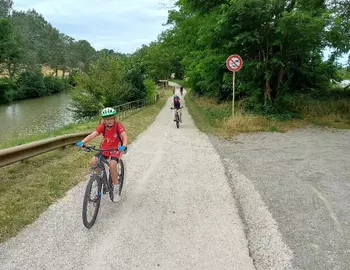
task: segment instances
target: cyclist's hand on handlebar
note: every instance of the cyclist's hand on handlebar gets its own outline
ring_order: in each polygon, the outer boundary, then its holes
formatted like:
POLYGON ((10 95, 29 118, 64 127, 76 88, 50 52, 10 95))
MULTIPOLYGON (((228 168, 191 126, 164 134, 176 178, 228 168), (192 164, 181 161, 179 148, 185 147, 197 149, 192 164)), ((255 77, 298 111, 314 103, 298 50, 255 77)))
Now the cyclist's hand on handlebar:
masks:
POLYGON ((122 145, 117 148, 119 149, 117 150, 122 151, 126 153, 127 151, 127 147, 122 145))
POLYGON ((84 147, 84 143, 81 141, 80 141, 76 143, 76 146, 80 147, 84 147))

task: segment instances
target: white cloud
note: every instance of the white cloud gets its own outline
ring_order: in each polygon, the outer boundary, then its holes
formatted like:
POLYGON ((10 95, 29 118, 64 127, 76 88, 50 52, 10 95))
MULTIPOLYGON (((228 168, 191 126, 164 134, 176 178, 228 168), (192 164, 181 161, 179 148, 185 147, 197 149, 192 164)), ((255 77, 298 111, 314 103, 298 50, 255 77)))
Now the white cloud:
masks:
POLYGON ((15 0, 14 8, 17 10, 23 10, 34 9, 45 17, 51 24, 62 32, 76 39, 86 39, 97 49, 107 48, 118 50, 122 52, 132 52, 143 44, 148 43, 156 39, 159 34, 166 28, 161 25, 167 21, 168 10, 163 6, 171 6, 174 0, 138 0, 134 2, 127 0, 62 0, 58 1, 50 0, 15 0))

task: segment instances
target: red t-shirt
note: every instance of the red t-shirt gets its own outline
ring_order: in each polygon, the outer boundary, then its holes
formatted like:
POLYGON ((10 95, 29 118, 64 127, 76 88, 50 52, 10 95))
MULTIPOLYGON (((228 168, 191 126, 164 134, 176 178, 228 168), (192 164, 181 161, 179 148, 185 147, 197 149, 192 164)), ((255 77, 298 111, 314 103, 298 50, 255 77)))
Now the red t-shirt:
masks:
MULTIPOLYGON (((115 122, 111 129, 107 128, 106 127, 104 138, 101 144, 101 148, 103 149, 112 148, 116 148, 118 147, 123 143, 119 141, 118 133, 121 137, 121 134, 125 131, 126 131, 122 123, 118 122, 120 123, 115 122)), ((103 134, 105 127, 105 126, 102 122, 96 129, 96 130, 99 134, 103 134)), ((110 153, 110 151, 106 151, 102 153, 104 154, 102 155, 118 157, 120 156, 120 152, 114 153, 110 153)))

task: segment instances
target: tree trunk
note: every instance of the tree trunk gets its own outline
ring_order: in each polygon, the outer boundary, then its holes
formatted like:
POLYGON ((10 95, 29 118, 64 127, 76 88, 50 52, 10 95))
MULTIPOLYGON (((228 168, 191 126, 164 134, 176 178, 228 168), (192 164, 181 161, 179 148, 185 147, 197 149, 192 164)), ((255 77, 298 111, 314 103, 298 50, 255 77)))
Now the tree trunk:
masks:
POLYGON ((12 81, 14 77, 16 69, 16 65, 14 62, 13 65, 10 61, 7 65, 7 68, 10 80, 12 81))
POLYGON ((266 79, 265 89, 264 96, 265 97, 264 104, 266 107, 267 100, 268 98, 271 102, 271 95, 272 91, 270 85, 270 79, 266 79))
POLYGON ((56 66, 55 71, 55 76, 57 79, 58 75, 58 68, 56 66))
POLYGON ((277 91, 278 90, 283 82, 284 75, 285 71, 283 66, 281 66, 278 77, 277 87, 277 91))

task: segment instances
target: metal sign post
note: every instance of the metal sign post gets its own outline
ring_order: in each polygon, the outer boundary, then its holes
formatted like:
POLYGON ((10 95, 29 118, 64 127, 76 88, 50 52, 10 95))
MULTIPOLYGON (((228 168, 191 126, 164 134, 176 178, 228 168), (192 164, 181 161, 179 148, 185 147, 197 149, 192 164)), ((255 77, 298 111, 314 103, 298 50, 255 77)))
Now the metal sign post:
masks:
POLYGON ((228 57, 226 61, 226 65, 229 70, 232 71, 233 75, 233 92, 232 109, 232 116, 234 116, 234 110, 235 92, 235 72, 241 69, 243 62, 242 58, 238 55, 232 55, 228 57))

